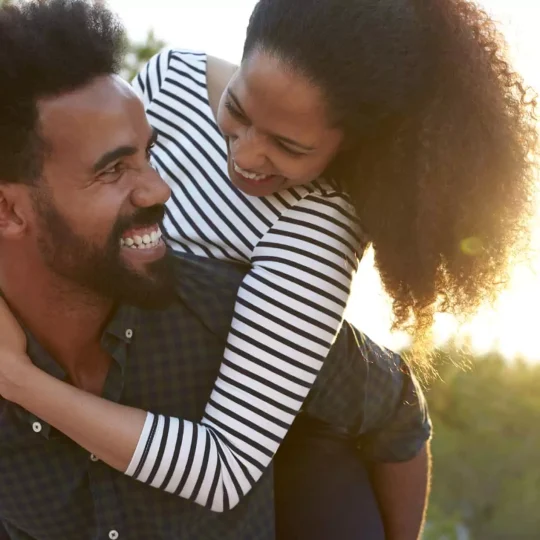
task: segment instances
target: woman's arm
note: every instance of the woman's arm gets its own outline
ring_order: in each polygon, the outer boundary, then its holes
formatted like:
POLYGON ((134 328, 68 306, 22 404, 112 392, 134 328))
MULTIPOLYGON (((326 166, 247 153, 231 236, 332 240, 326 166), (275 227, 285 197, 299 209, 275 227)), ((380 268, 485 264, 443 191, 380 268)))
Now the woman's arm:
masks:
POLYGON ((239 292, 233 323, 220 373, 203 418, 199 424, 178 419, 150 415, 138 410, 109 402, 61 382, 25 363, 10 362, 5 351, 0 364, 4 379, 0 389, 4 396, 40 417, 108 464, 153 486, 177 494, 218 511, 233 507, 251 488, 267 467, 307 395, 340 326, 355 265, 354 251, 346 252, 344 245, 355 245, 345 203, 338 197, 322 201, 316 196, 305 198, 289 210, 263 238, 254 253, 254 267, 246 276, 239 292))
MULTIPOLYGON (((5 347, 0 347, 0 395, 26 409, 68 436, 78 444, 116 469, 125 471, 131 459, 142 431, 147 413, 143 411, 111 402, 70 385, 57 379, 34 366, 24 352, 7 351, 5 347)), ((3 305, 0 317, 2 329, 0 335, 4 334, 6 327, 6 316, 3 305)))
POLYGON ((202 484, 198 497, 218 500, 213 485, 223 485, 229 504, 234 505, 257 481, 268 466, 307 396, 340 327, 349 293, 351 281, 357 262, 355 248, 359 244, 349 206, 341 195, 305 194, 299 201, 291 195, 291 206, 259 242, 253 253, 252 268, 245 277, 239 289, 232 324, 219 374, 201 423, 196 430, 180 443, 180 454, 206 455, 204 460, 191 463, 189 471, 183 471, 184 464, 167 462, 160 453, 167 438, 167 418, 154 419, 154 430, 147 429, 141 438, 127 474, 158 488, 170 491, 160 480, 164 477, 187 474, 191 484, 202 484), (157 478, 148 474, 150 470, 158 470, 157 478))

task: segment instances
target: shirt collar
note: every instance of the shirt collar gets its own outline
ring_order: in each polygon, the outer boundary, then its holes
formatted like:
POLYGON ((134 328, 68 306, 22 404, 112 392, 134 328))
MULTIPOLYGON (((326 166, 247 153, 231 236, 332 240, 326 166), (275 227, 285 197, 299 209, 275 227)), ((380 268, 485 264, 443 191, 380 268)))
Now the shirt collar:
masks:
MULTIPOLYGON (((105 349, 113 355, 123 371, 125 367, 125 355, 114 355, 117 346, 130 344, 136 334, 140 319, 140 309, 130 305, 120 305, 114 312, 102 335, 101 341, 105 349)), ((67 380, 67 374, 63 367, 55 361, 30 332, 26 328, 24 329, 27 339, 27 354, 36 366, 53 377, 63 381, 67 380)), ((50 426, 35 415, 17 406, 17 414, 36 431, 39 429, 39 433, 48 439, 51 431, 50 426)))
POLYGON ((104 332, 104 336, 109 335, 127 344, 131 343, 140 322, 141 309, 134 306, 123 304, 118 307, 111 318, 104 332))

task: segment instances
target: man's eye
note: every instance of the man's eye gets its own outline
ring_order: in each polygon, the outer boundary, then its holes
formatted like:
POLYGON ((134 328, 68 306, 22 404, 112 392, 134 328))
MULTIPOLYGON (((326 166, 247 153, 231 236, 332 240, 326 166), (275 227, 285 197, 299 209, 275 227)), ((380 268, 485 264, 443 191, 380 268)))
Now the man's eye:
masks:
POLYGON ((152 156, 152 152, 151 152, 154 147, 155 147, 156 143, 154 142, 149 145, 146 151, 146 154, 147 160, 150 160, 152 156))
POLYGON ((119 172, 120 168, 120 164, 114 164, 116 165, 112 166, 104 171, 101 173, 106 175, 109 174, 115 174, 119 172))
POLYGON ((102 171, 99 175, 100 179, 111 182, 117 180, 124 170, 124 167, 122 163, 116 163, 116 164, 102 171))

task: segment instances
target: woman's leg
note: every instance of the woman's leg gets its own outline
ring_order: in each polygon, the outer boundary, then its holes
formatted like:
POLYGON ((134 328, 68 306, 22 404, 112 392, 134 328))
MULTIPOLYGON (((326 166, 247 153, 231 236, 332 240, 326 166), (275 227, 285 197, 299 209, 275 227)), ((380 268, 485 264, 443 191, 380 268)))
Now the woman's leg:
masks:
POLYGON ((384 540, 384 530, 379 510, 365 466, 358 451, 350 441, 337 434, 333 434, 326 426, 300 418, 290 431, 276 457, 275 464, 276 536, 278 540, 384 540))

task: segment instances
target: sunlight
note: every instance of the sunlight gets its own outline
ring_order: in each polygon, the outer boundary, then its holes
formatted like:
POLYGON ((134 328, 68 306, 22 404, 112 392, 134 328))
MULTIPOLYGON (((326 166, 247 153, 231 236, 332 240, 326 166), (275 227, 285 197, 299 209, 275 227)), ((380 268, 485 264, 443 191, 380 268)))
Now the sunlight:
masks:
MULTIPOLYGON (((436 344, 441 345, 455 337, 458 344, 470 344, 474 352, 481 354, 496 350, 509 359, 524 358, 533 361, 540 361, 540 344, 537 314, 540 304, 540 203, 538 213, 532 225, 534 257, 530 265, 519 265, 513 269, 511 282, 508 288, 500 297, 493 310, 485 308, 471 321, 460 326, 455 319, 447 315, 437 315, 434 331, 436 344)), ((511 55, 527 83, 538 89, 540 85, 540 41, 537 31, 537 22, 540 15, 540 7, 536 2, 524 0, 484 0, 482 3, 501 25, 509 44, 511 55)), ((347 319, 362 328, 376 340, 389 347, 399 349, 409 341, 400 333, 390 333, 391 313, 389 300, 382 290, 377 274, 372 266, 373 254, 369 253, 357 277, 347 311, 347 319)))
MULTIPOLYGON (((150 18, 146 2, 135 0, 109 0, 109 4, 123 19, 131 36, 136 39, 143 39, 150 28, 154 29, 157 36, 173 46, 198 49, 234 62, 239 63, 247 22, 256 0, 197 0, 154 0, 150 18)), ((540 302, 540 255, 529 268, 522 266, 515 268, 510 288, 501 296, 494 310, 483 309, 472 321, 460 327, 453 318, 443 315, 437 316, 435 327, 436 344, 443 344, 455 336, 459 343, 470 343, 476 352, 499 351, 509 358, 523 357, 532 360, 540 360, 540 341, 537 337, 536 313, 540 302)), ((540 90, 540 39, 537 28, 540 17, 540 2, 536 0, 481 0, 487 11, 500 23, 509 43, 511 56, 528 84, 540 90)), ((381 344, 398 349, 407 345, 409 339, 402 333, 390 333, 391 310, 388 299, 382 290, 378 276, 373 267, 373 254, 368 252, 361 265, 347 309, 347 318, 381 344)), ((540 211, 534 225, 536 247, 540 246, 540 211)))

